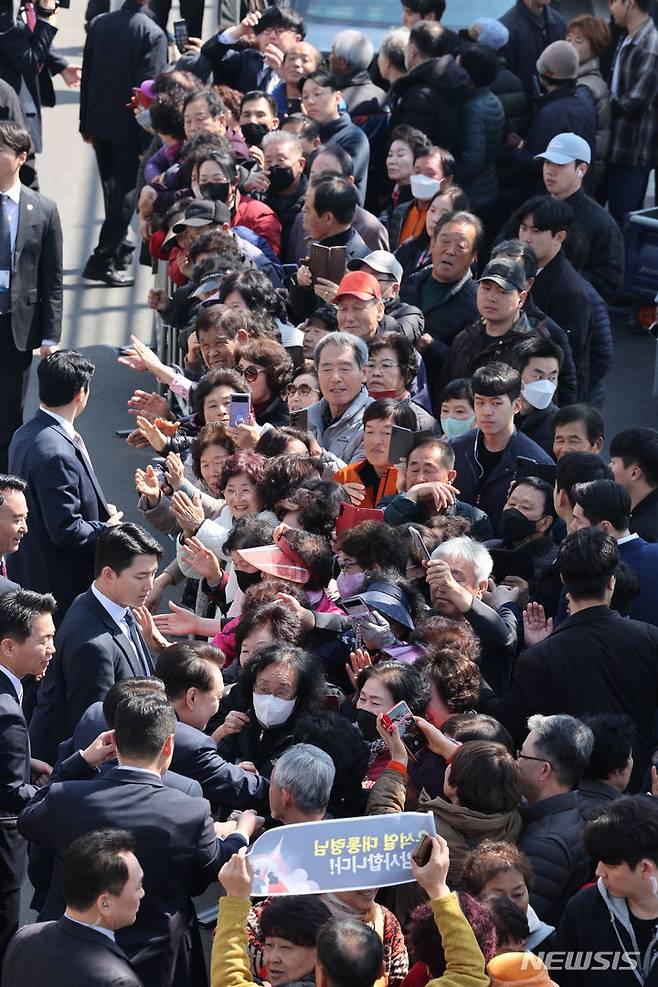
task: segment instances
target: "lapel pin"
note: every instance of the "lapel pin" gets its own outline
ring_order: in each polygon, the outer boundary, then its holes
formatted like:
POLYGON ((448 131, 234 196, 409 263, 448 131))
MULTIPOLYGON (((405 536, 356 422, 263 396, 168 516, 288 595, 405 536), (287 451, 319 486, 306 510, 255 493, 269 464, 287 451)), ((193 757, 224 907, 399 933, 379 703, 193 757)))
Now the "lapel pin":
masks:
POLYGON ((32 211, 34 207, 33 204, 29 203, 27 205, 27 209, 28 211, 32 211))

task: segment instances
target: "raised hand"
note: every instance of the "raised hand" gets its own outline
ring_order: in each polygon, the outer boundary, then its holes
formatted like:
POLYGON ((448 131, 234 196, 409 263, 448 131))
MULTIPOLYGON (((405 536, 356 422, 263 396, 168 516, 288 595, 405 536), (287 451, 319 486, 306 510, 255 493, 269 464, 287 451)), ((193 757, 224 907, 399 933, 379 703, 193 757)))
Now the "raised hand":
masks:
POLYGON ((529 604, 523 614, 524 637, 526 649, 546 639, 553 632, 553 619, 545 617, 544 609, 542 605, 535 602, 529 604))
POLYGON ((196 491, 192 501, 184 491, 178 490, 173 495, 171 501, 171 507, 179 524, 188 538, 194 536, 203 523, 205 517, 201 501, 200 492, 196 491))
POLYGON ((358 649, 350 654, 350 663, 345 665, 346 671, 355 693, 358 691, 358 675, 364 668, 371 667, 373 663, 368 651, 364 649, 358 649))
POLYGON ((154 508, 159 502, 161 494, 158 477, 150 463, 145 471, 139 468, 135 471, 135 486, 137 493, 146 498, 149 504, 149 507, 154 508))
POLYGON ((166 464, 165 476, 169 484, 174 491, 179 489, 184 479, 184 465, 180 455, 172 452, 167 455, 166 464))
POLYGON ((157 614, 152 617, 157 629, 161 632, 175 636, 184 636, 190 634, 196 634, 199 630, 199 622, 196 614, 170 601, 169 606, 172 612, 168 614, 157 614))
POLYGON ((448 844, 442 836, 429 836, 433 844, 430 860, 421 868, 412 857, 412 870, 414 878, 426 892, 431 901, 446 896, 449 892, 447 881, 450 859, 448 844))
POLYGON ((155 423, 153 423, 147 418, 143 416, 138 416, 136 420, 137 424, 139 430, 154 450, 161 453, 166 448, 167 442, 166 436, 162 433, 155 423))
POLYGON ((201 577, 205 578, 210 586, 215 586, 221 581, 221 568, 217 558, 213 552, 205 546, 196 537, 187 538, 181 554, 184 562, 195 570, 201 577))
POLYGON ((157 417, 167 417, 169 410, 169 406, 167 400, 160 395, 154 392, 150 393, 137 389, 127 403, 130 414, 137 416, 143 416, 148 418, 153 421, 157 417))

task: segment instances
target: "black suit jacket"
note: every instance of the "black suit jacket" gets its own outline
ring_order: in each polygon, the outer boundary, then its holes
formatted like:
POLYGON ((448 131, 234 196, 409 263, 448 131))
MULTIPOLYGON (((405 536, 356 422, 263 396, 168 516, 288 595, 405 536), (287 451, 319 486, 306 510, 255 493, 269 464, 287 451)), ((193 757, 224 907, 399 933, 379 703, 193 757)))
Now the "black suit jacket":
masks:
POLYGON ((53 591, 58 603, 56 620, 60 621, 75 597, 87 589, 94 578, 93 565, 96 539, 109 516, 106 500, 93 468, 60 424, 51 415, 39 410, 32 419, 19 428, 12 439, 9 452, 9 470, 28 482, 29 529, 22 541, 20 551, 7 558, 8 575, 26 588, 43 593, 53 591))
MULTIPOLYGON (((194 982, 190 977, 192 934, 195 917, 190 898, 201 893, 214 881, 222 864, 246 843, 241 836, 235 834, 222 841, 215 837, 210 807, 206 800, 191 798, 165 786, 160 778, 127 768, 114 768, 104 776, 91 781, 55 783, 41 790, 19 817, 18 830, 31 843, 52 848, 60 861, 66 849, 77 837, 96 829, 117 826, 131 831, 136 841, 135 853, 144 872, 144 896, 135 924, 117 932, 117 941, 129 957, 142 979, 152 987, 188 986, 194 982)), ((59 917, 64 909, 57 865, 41 920, 59 917)))
POLYGON ((58 342, 61 336, 63 286, 62 233, 56 203, 23 185, 20 194, 18 227, 14 255, 14 266, 11 279, 11 323, 15 346, 22 351, 30 351, 39 346, 44 339, 58 342))
POLYGON ((0 669, 0 824, 11 824, 38 790, 31 782, 30 761, 30 746, 27 726, 18 697, 9 678, 0 669))
POLYGON ((0 595, 1 595, 9 591, 20 589, 19 584, 12 581, 4 576, 0 575, 0 595))
POLYGON ((25 987, 29 982, 47 984, 51 987, 120 987, 143 987, 142 982, 122 949, 107 936, 88 926, 84 926, 63 917, 57 921, 23 926, 12 940, 5 956, 2 978, 2 987, 25 987))
MULTIPOLYGON (((269 783, 264 777, 245 771, 236 765, 226 761, 217 753, 217 746, 210 736, 195 728, 177 720, 175 734, 175 746, 170 769, 162 778, 167 785, 171 776, 198 787, 198 791, 188 791, 188 794, 202 794, 214 807, 223 806, 234 808, 257 807, 262 800, 267 797, 269 783)), ((100 733, 108 729, 101 702, 96 702, 86 710, 76 727, 72 737, 60 745, 56 764, 63 762, 77 750, 86 748, 100 733)), ((181 788, 180 784, 174 783, 173 787, 181 788)))
POLYGON ((108 691, 116 681, 144 675, 144 669, 127 637, 89 589, 74 601, 56 634, 55 642, 56 654, 39 690, 38 703, 30 724, 30 735, 35 756, 42 757, 52 763, 57 754, 58 745, 72 735, 81 716, 92 703, 103 700, 108 691))
POLYGON ((226 84, 244 93, 257 89, 264 89, 263 83, 258 84, 258 78, 264 67, 264 60, 262 54, 256 49, 235 50, 219 41, 216 36, 205 43, 201 50, 201 62, 205 57, 213 74, 213 81, 217 84, 226 84))
POLYGON ((145 79, 152 79, 165 69, 167 61, 167 41, 165 33, 135 0, 125 0, 121 9, 95 17, 89 28, 83 56, 80 102, 80 132, 87 137, 100 139, 116 144, 141 148, 145 146, 146 135, 136 122, 132 110, 127 107, 131 100, 133 87, 138 87, 145 79))
POLYGON ((11 85, 21 98, 23 109, 26 115, 35 151, 40 152, 42 148, 40 74, 40 66, 47 65, 51 46, 58 29, 44 19, 38 18, 33 32, 23 20, 16 20, 12 27, 8 30, 3 26, 4 33, 0 34, 0 76, 11 85), (26 88, 21 92, 23 81, 26 88))

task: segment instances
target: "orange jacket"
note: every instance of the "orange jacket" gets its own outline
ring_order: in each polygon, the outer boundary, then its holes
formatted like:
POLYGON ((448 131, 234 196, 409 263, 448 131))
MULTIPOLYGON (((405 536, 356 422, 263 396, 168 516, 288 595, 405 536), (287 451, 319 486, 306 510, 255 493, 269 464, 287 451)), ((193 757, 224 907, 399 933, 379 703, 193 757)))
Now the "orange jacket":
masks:
POLYGON ((374 474, 372 467, 368 470, 369 464, 364 460, 349 465, 338 470, 333 477, 333 481, 340 484, 359 483, 365 486, 365 496, 363 502, 357 506, 364 508, 376 508, 382 498, 397 494, 397 470, 395 466, 388 467, 379 479, 377 487, 366 482, 368 472, 374 474))

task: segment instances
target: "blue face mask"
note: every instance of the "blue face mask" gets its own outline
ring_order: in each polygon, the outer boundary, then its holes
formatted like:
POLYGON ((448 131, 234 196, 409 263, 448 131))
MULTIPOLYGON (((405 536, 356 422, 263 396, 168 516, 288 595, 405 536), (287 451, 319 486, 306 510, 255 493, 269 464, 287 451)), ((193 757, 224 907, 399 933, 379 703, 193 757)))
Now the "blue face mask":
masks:
POLYGON ((475 419, 474 414, 468 418, 464 419, 458 419, 451 417, 441 417, 440 422, 443 433, 447 440, 455 439, 469 431, 475 419))

